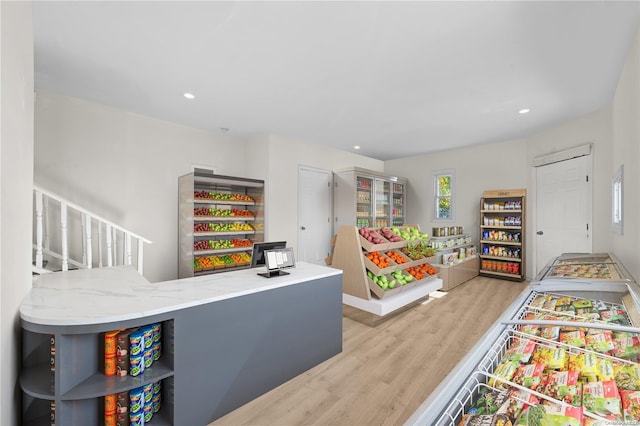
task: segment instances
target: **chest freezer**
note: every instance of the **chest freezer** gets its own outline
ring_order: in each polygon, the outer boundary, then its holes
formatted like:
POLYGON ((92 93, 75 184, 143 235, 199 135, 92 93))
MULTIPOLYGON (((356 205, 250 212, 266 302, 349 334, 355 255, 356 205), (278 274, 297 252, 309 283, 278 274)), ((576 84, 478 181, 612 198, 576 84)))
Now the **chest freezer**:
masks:
POLYGON ((627 424, 640 424, 640 329, 639 302, 640 288, 614 254, 564 254, 552 260, 508 308, 406 423, 412 425, 465 426, 486 425, 567 426, 627 424))

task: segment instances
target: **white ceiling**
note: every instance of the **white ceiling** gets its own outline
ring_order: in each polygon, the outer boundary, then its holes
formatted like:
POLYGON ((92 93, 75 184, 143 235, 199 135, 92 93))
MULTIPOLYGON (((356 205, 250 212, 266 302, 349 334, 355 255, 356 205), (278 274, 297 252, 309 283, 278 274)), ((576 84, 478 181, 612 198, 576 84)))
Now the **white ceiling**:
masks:
POLYGON ((523 1, 299 2, 142 1, 134 2, 34 1, 35 87, 191 126, 242 135, 269 132, 351 151, 356 144, 361 146, 360 154, 383 160, 471 145, 523 138, 554 125, 609 105, 640 18, 640 1, 571 1, 527 2, 523 1), (195 93, 195 100, 184 99, 183 92, 195 93), (531 108, 530 114, 519 115, 518 109, 531 108))

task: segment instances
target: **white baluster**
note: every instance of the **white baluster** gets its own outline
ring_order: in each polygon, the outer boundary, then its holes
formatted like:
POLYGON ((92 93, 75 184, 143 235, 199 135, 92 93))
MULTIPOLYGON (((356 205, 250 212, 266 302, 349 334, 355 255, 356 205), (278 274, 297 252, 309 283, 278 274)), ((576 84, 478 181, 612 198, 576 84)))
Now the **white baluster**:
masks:
POLYGON ((133 264, 132 263, 132 240, 131 236, 128 232, 124 234, 125 242, 125 251, 126 255, 125 259, 124 264, 129 265, 133 264))
POLYGON ((49 197, 44 195, 43 202, 43 206, 44 228, 44 249, 48 251, 50 250, 50 243, 49 232, 50 226, 49 203, 49 197))
POLYGON ((117 250, 117 232, 116 228, 112 228, 113 249, 113 260, 115 265, 119 264, 118 263, 117 250))
POLYGON ((36 257, 35 262, 37 268, 43 268, 43 195, 40 191, 36 191, 35 194, 36 218, 36 257))
POLYGON ((106 237, 107 259, 107 266, 111 267, 112 265, 113 267, 113 249, 112 245, 113 239, 112 232, 112 228, 110 224, 106 224, 106 237))
POLYGON ((61 203, 61 208, 60 212, 61 220, 61 235, 62 267, 62 271, 68 271, 68 258, 69 260, 67 237, 68 239, 67 218, 67 206, 65 203, 61 203))
POLYGON ((80 214, 81 220, 80 218, 81 230, 81 237, 82 259, 82 263, 85 267, 87 264, 86 251, 85 234, 86 236, 85 221, 86 216, 85 212, 80 214))
POLYGON ((102 245, 103 247, 102 228, 102 222, 98 221, 97 221, 98 243, 98 265, 99 267, 103 267, 103 252, 102 245))
POLYGON ((85 263, 88 269, 92 268, 92 239, 91 222, 91 218, 89 215, 85 215, 85 224, 86 238, 85 236, 86 246, 85 250, 86 254, 86 261, 85 263))
POLYGON ((143 272, 143 249, 144 243, 141 239, 137 239, 137 248, 138 246, 137 255, 137 269, 138 271, 142 276, 143 272))

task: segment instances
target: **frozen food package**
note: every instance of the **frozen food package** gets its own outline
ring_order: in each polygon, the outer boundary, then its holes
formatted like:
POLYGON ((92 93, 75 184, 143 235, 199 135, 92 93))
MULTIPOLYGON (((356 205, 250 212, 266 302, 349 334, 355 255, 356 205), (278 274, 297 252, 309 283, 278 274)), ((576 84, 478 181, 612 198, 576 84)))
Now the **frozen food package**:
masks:
POLYGON ((508 389, 494 389, 486 387, 482 387, 479 391, 473 404, 466 414, 480 415, 485 414, 503 414, 507 411, 510 392, 508 389))
POLYGON ((583 406, 585 410, 609 420, 621 421, 622 415, 622 411, 620 395, 614 380, 601 382, 591 382, 583 385, 583 406))

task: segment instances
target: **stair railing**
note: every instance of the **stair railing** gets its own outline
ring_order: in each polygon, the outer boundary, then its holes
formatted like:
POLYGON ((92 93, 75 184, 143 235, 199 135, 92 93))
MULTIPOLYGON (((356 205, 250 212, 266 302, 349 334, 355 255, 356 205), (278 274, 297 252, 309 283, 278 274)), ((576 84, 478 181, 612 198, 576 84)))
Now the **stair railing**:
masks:
POLYGON ((44 259, 45 255, 61 260, 61 271, 69 270, 70 265, 79 268, 86 268, 122 265, 131 265, 133 261, 133 242, 135 241, 137 252, 135 259, 138 272, 143 274, 143 248, 145 243, 150 245, 151 241, 87 210, 41 187, 34 185, 35 209, 35 241, 33 245, 35 252, 35 272, 47 272, 44 259), (69 236, 71 232, 69 222, 70 211, 80 216, 81 248, 82 260, 70 258, 69 236), (53 239, 51 233, 50 219, 52 211, 51 200, 59 205, 59 232, 53 239), (97 242, 93 241, 93 232, 97 233, 97 242), (98 251, 96 260, 93 250, 97 246, 98 251), (56 248, 52 248, 52 240, 56 240, 54 244, 56 248))

